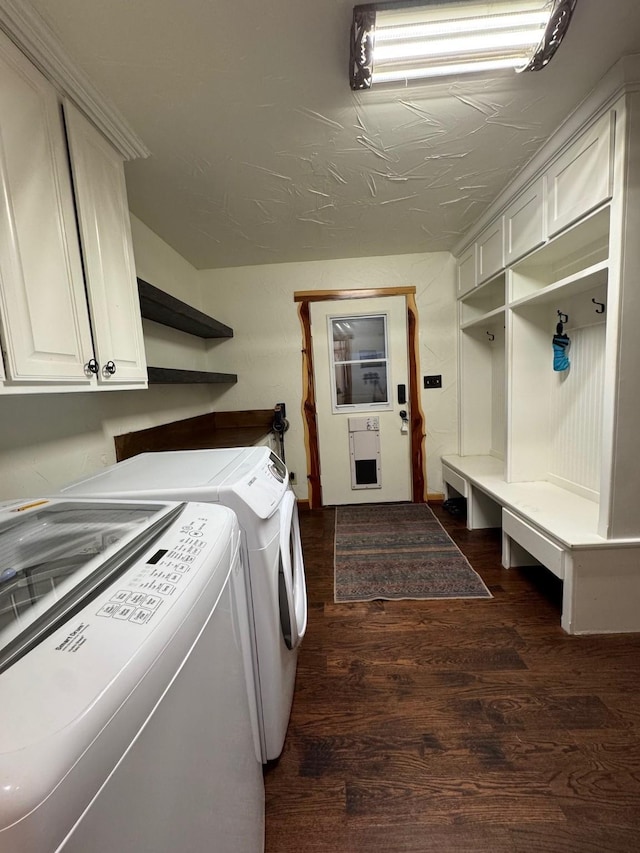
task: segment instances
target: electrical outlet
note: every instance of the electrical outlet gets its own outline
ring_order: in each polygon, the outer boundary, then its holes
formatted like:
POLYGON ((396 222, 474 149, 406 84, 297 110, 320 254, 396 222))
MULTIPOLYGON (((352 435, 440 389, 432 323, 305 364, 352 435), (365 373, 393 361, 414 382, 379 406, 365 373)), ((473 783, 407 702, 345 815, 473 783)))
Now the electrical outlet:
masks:
POLYGON ((429 376, 423 376, 423 386, 425 389, 436 388, 442 388, 442 375, 431 375, 429 376))

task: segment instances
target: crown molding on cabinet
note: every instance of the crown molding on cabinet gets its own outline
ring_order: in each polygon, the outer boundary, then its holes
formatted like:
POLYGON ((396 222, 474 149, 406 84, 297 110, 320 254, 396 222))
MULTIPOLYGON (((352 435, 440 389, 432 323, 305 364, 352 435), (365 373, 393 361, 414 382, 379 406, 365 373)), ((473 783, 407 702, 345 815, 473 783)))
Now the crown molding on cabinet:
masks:
POLYGON ((150 152, 139 137, 134 133, 114 107, 108 104, 86 75, 66 55, 58 39, 34 9, 18 0, 0 0, 0 27, 16 45, 61 93, 72 100, 110 141, 126 160, 150 156, 150 152))
POLYGON ((619 98, 628 93, 640 90, 640 53, 621 57, 601 79, 594 88, 548 139, 518 174, 497 197, 484 214, 452 249, 453 257, 460 257, 464 251, 497 216, 501 215, 515 197, 543 173, 550 163, 558 157, 584 129, 605 112, 610 109, 619 98))

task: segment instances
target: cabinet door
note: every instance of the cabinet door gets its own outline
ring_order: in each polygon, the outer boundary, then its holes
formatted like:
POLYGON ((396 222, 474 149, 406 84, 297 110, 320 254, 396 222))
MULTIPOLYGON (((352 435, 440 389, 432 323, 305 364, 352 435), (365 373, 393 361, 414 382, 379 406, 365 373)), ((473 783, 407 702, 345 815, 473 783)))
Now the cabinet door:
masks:
POLYGON ((605 115, 580 137, 571 146, 547 171, 548 222, 550 236, 554 235, 611 197, 613 184, 613 158, 612 153, 614 112, 605 115))
POLYGON ((464 253, 458 260, 457 281, 457 288, 458 296, 462 296, 473 288, 476 284, 476 246, 474 242, 464 253))
POLYGON ((62 117, 57 96, 52 86, 6 38, 0 34, 0 227, 0 317, 7 378, 11 383, 32 385, 36 383, 73 383, 90 386, 92 381, 85 371, 85 364, 93 355, 62 117))
POLYGON ((477 280, 478 284, 487 280, 504 268, 504 256, 503 223, 502 216, 483 231, 477 239, 477 280))
POLYGON ((103 387, 141 385, 146 387, 147 377, 141 317, 122 159, 109 143, 71 103, 65 101, 65 113, 83 252, 88 296, 96 357, 99 364, 98 381, 103 387))
POLYGON ((543 195, 544 181, 540 178, 514 201, 509 205, 504 215, 505 245, 505 262, 507 266, 518 260, 530 251, 544 243, 545 239, 544 208, 544 199, 543 195))

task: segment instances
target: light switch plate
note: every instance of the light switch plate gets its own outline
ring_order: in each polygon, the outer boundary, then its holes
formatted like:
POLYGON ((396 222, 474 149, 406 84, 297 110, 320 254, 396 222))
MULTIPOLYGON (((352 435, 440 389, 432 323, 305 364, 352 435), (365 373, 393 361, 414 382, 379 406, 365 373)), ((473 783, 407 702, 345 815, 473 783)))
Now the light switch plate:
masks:
POLYGON ((432 388, 442 388, 442 375, 430 375, 423 377, 423 386, 425 389, 432 388))

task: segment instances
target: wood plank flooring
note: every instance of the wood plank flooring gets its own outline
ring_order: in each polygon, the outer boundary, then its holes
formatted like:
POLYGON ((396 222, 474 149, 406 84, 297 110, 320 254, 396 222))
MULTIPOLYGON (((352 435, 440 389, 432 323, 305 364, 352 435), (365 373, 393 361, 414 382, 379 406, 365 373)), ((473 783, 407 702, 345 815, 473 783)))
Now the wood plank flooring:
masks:
POLYGON ((292 716, 283 756, 266 769, 266 853, 549 853, 637 853, 640 849, 640 635, 569 637, 560 628, 560 582, 543 569, 501 569, 499 532, 468 530, 435 504, 434 511, 493 593, 492 600, 414 601, 337 604, 333 602, 333 509, 301 513, 309 598, 309 627, 301 649, 292 716))

